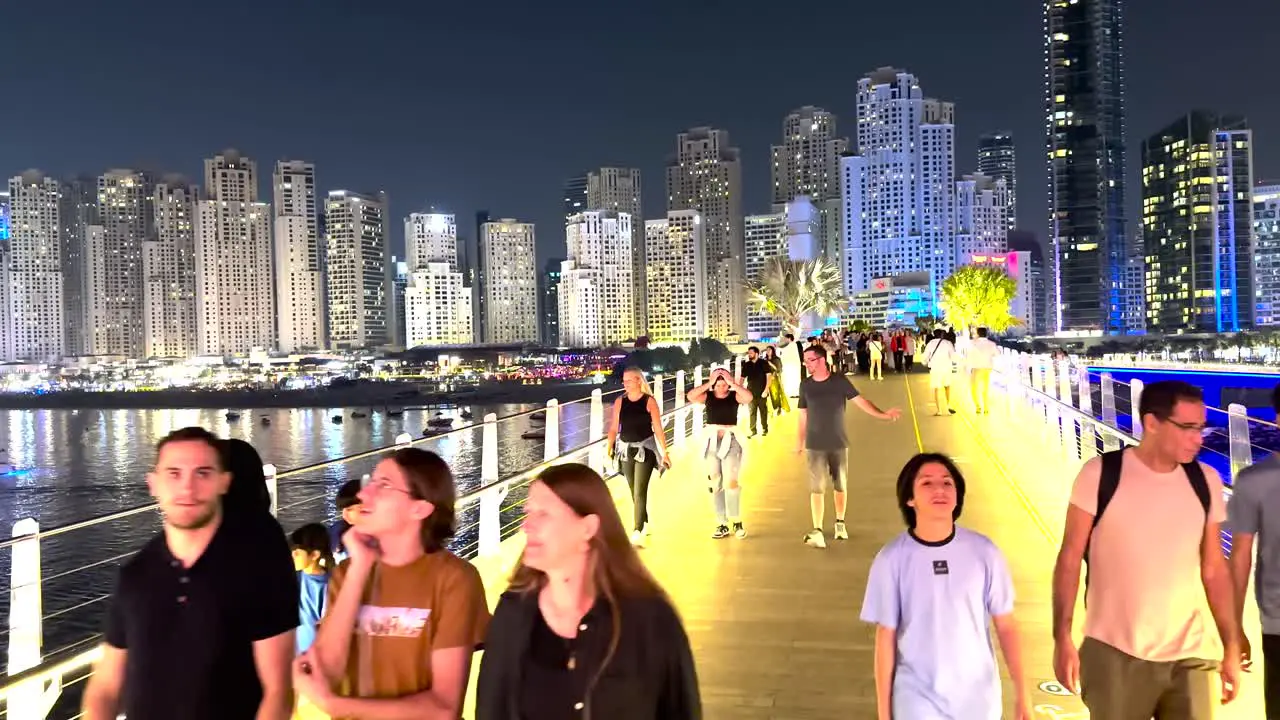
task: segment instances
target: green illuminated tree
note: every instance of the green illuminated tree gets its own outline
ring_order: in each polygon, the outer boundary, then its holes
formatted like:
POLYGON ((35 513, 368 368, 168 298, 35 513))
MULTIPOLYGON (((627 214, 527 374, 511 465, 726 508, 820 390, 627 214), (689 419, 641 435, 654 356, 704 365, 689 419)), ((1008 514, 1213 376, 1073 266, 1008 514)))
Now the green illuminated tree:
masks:
POLYGON ((1017 282, 1001 269, 988 265, 971 264, 960 267, 942 283, 940 303, 947 323, 963 333, 978 327, 986 327, 995 332, 1002 332, 1020 321, 1011 314, 1011 306, 1017 290, 1017 282))
POLYGON ((766 261, 757 281, 747 283, 750 307, 755 311, 775 317, 782 323, 787 331, 798 335, 804 316, 812 313, 824 317, 841 312, 847 307, 839 269, 827 260, 795 261, 783 255, 766 261))

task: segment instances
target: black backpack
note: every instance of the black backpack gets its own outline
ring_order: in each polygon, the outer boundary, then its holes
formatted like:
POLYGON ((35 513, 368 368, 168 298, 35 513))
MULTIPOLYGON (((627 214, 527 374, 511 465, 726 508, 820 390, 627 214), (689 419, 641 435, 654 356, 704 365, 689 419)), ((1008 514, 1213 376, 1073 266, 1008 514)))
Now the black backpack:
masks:
MULTIPOLYGON (((1091 547, 1092 536, 1106 508, 1114 497, 1120 483, 1125 447, 1118 450, 1103 453, 1101 457, 1102 467, 1098 489, 1096 511, 1093 517, 1092 526, 1084 555, 1086 566, 1085 582, 1086 596, 1089 583, 1088 559, 1091 547)), ((1181 465, 1206 514, 1206 523, 1211 503, 1210 490, 1203 469, 1197 461, 1181 465)))

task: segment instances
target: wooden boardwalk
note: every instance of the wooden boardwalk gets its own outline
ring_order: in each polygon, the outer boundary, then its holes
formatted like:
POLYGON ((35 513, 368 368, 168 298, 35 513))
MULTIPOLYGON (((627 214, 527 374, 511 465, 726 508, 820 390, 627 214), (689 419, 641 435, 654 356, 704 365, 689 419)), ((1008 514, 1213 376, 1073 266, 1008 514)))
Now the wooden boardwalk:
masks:
MULTIPOLYGON (((774 419, 769 437, 751 440, 743 474, 743 510, 749 538, 711 540, 714 519, 702 466, 688 449, 675 453, 675 468, 654 482, 650 497, 654 531, 642 555, 675 600, 692 641, 707 720, 800 720, 874 718, 873 629, 858 619, 870 565, 879 548, 904 528, 895 500, 896 475, 906 460, 920 449, 949 453, 963 470, 968 487, 962 524, 990 536, 1007 556, 1018 593, 1016 611, 1023 629, 1023 649, 1038 719, 1083 720, 1088 716, 1078 698, 1057 694, 1052 671, 1051 576, 1069 489, 1080 463, 1046 441, 1043 429, 1021 408, 1011 417, 1003 396, 993 390, 993 414, 972 416, 963 383, 952 390, 960 415, 934 418, 926 375, 889 375, 879 383, 855 377, 856 386, 881 407, 902 407, 904 418, 893 424, 874 420, 851 407, 848 413, 850 449, 848 542, 830 539, 833 508, 827 510, 828 549, 819 550, 803 545, 802 536, 810 527, 806 471, 797 453, 795 414, 774 419)), ((1260 669, 1255 671, 1241 700, 1219 718, 1261 718, 1260 669)), ((504 548, 504 557, 480 564, 493 600, 505 584, 499 579, 519 548, 504 548)), ((624 514, 631 508, 623 483, 615 485, 624 514)), ((1006 679, 1006 705, 1014 697, 1006 679)))

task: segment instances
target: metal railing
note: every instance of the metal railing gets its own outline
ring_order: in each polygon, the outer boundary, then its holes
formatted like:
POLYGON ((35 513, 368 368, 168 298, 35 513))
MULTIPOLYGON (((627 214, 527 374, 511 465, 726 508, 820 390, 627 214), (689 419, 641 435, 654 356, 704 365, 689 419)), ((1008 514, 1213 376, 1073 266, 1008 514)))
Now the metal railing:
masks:
MULTIPOLYGON (((281 506, 280 481, 304 476, 333 467, 375 458, 402 448, 430 443, 479 428, 481 435, 480 486, 459 496, 457 503, 460 546, 450 548, 462 557, 481 558, 495 555, 506 538, 518 531, 527 487, 542 470, 557 463, 586 458, 586 463, 607 477, 615 474, 606 467, 604 398, 622 392, 594 390, 589 397, 562 404, 554 398, 543 407, 498 418, 491 412, 482 421, 425 437, 400 434, 395 444, 281 472, 270 464, 264 465, 273 515, 323 502, 326 510, 309 521, 332 519, 327 509, 332 492, 326 487, 281 506), (499 476, 499 425, 538 414, 545 413, 543 459, 503 478, 499 476), (590 403, 585 438, 562 443, 560 428, 561 410, 576 403, 590 403)), ((0 550, 11 552, 8 626, 0 635, 7 635, 8 660, 7 675, 0 687, 0 718, 7 720, 45 720, 64 690, 88 678, 100 653, 101 633, 90 633, 47 653, 43 649, 45 622, 102 603, 110 597, 110 590, 52 613, 43 613, 44 585, 50 581, 100 567, 112 568, 135 553, 136 548, 45 577, 41 565, 42 545, 52 539, 128 519, 159 509, 152 503, 42 531, 34 517, 15 522, 11 539, 0 541, 0 550)), ((685 445, 689 437, 701 433, 703 416, 686 403, 686 372, 682 370, 671 376, 655 375, 652 387, 674 450, 685 445), (674 385, 669 409, 665 389, 669 380, 674 385)), ((692 387, 703 383, 704 366, 697 366, 692 373, 692 387)), ((735 375, 741 376, 741 357, 736 358, 735 375)))

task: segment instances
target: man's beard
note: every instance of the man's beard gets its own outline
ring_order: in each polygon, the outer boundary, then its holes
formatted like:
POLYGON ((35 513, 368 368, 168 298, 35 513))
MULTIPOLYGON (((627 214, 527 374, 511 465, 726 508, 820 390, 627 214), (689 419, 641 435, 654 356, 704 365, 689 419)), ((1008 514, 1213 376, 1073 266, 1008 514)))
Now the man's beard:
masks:
POLYGON ((183 523, 179 523, 173 515, 169 513, 165 512, 165 522, 173 527, 184 530, 196 530, 204 528, 211 524, 218 516, 219 505, 215 502, 210 504, 207 508, 206 512, 190 521, 183 523))

